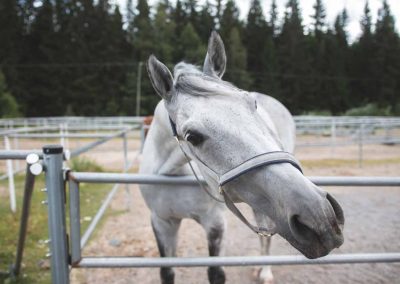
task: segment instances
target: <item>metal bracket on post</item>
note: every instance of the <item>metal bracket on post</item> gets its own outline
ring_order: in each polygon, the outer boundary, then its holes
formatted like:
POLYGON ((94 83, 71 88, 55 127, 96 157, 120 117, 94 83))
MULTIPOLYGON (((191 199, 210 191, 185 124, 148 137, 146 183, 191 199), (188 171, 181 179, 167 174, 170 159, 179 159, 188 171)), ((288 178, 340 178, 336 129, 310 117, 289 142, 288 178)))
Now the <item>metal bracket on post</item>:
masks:
POLYGON ((63 178, 63 147, 59 145, 50 145, 43 147, 44 162, 46 173, 46 184, 48 199, 48 218, 51 260, 51 268, 52 284, 64 284, 69 283, 68 249, 66 228, 65 209, 65 184, 63 178))

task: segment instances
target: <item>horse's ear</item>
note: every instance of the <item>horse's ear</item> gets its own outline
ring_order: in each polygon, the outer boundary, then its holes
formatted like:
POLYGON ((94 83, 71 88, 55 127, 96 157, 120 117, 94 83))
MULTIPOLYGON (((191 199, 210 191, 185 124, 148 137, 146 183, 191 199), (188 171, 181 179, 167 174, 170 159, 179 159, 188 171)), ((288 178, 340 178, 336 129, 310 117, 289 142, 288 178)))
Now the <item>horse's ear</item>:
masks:
POLYGON ((211 34, 208 45, 207 55, 206 56, 203 67, 203 72, 210 76, 215 76, 221 78, 225 72, 227 59, 226 58, 225 48, 223 42, 221 38, 217 32, 213 31, 211 34))
POLYGON ((147 70, 152 84, 157 94, 167 101, 171 100, 173 92, 172 93, 173 87, 173 78, 168 68, 162 63, 152 54, 147 61, 147 70))

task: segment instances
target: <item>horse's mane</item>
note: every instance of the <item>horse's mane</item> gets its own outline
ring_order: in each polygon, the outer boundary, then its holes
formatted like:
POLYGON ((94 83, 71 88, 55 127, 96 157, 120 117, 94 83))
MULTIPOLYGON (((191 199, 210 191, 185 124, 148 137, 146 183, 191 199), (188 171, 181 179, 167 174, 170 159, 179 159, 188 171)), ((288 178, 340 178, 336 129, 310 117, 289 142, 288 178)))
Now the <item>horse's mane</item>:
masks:
POLYGON ((231 95, 234 93, 239 93, 243 91, 241 90, 230 83, 222 80, 220 78, 209 76, 203 73, 200 68, 194 65, 183 62, 179 62, 174 68, 174 85, 176 93, 182 93, 197 96, 224 95, 231 95))

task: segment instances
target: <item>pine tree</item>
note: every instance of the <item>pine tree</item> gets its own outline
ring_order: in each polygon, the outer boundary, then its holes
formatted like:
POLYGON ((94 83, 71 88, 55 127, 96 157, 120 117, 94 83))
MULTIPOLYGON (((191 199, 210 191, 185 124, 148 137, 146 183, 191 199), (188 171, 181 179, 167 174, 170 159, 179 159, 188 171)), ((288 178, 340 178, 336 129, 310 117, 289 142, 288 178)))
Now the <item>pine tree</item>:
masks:
POLYGON ((171 8, 168 3, 159 2, 157 6, 156 14, 155 14, 153 23, 154 25, 154 42, 156 43, 155 48, 155 54, 165 62, 171 63, 173 58, 173 52, 175 23, 172 21, 171 8))
POLYGON ((0 70, 0 118, 7 118, 16 117, 20 116, 18 104, 16 100, 11 94, 8 90, 3 73, 0 70))
POLYGON ((135 58, 137 62, 146 60, 152 52, 154 46, 154 42, 152 37, 153 33, 150 16, 150 8, 148 4, 147 0, 138 0, 136 8, 137 12, 135 15, 133 22, 133 26, 135 27, 135 31, 133 37, 133 44, 134 48, 135 58))
POLYGON ((374 97, 377 92, 377 84, 373 77, 374 75, 374 67, 373 58, 376 50, 376 46, 374 41, 372 29, 372 21, 368 1, 367 1, 364 7, 364 14, 360 22, 361 30, 362 32, 360 38, 351 47, 351 65, 349 65, 349 73, 351 77, 356 78, 351 81, 351 85, 352 98, 349 102, 350 106, 357 107, 365 105, 374 101, 374 97))
POLYGON ((206 52, 206 47, 201 41, 199 37, 191 23, 188 23, 182 32, 179 42, 180 44, 180 49, 182 56, 181 60, 184 60, 191 63, 198 65, 202 65, 206 52))
POLYGON ((322 108, 327 108, 327 106, 320 103, 321 101, 322 95, 326 93, 328 81, 324 79, 327 74, 327 63, 328 57, 333 56, 327 52, 327 36, 325 32, 327 29, 325 8, 321 0, 316 0, 314 5, 313 21, 309 35, 306 36, 306 40, 307 58, 309 58, 310 66, 309 80, 310 82, 307 96, 312 109, 322 108))
POLYGON ((27 116, 35 116, 39 115, 46 116, 56 115, 57 111, 63 111, 62 98, 57 97, 57 85, 60 81, 57 75, 49 65, 55 61, 55 49, 56 51, 54 24, 54 8, 50 0, 44 0, 42 6, 37 10, 37 14, 31 25, 29 52, 30 50, 28 62, 31 64, 37 64, 39 65, 35 72, 25 73, 24 84, 29 91, 24 94, 24 101, 23 110, 27 116))
POLYGON ((187 22, 187 16, 184 8, 182 4, 181 0, 177 0, 175 8, 173 12, 173 21, 174 21, 176 26, 175 33, 177 38, 179 38, 181 34, 181 33, 185 27, 187 22))
POLYGON ((361 37, 368 37, 372 35, 372 18, 370 12, 369 4, 367 0, 364 7, 364 15, 362 16, 361 25, 362 34, 361 37))
POLYGON ((375 36, 376 48, 376 53, 374 63, 374 76, 377 80, 378 96, 376 99, 381 106, 389 105, 395 111, 399 111, 400 105, 400 100, 398 95, 400 90, 400 85, 399 81, 400 75, 400 41, 399 36, 396 32, 395 27, 395 21, 387 1, 383 1, 383 5, 378 14, 378 19, 376 25, 376 32, 375 36))
POLYGON ((347 29, 348 17, 347 11, 345 8, 336 18, 334 25, 334 30, 331 36, 330 50, 328 50, 329 60, 327 67, 330 72, 330 74, 334 79, 328 81, 328 86, 325 92, 327 98, 326 103, 328 104, 328 108, 335 114, 348 109, 351 104, 351 99, 349 95, 349 90, 348 88, 349 84, 347 79, 348 75, 349 65, 348 61, 349 55, 349 48, 346 27, 347 29))
POLYGON ((322 34, 325 30, 326 26, 325 20, 326 18, 326 14, 325 9, 323 5, 322 0, 316 0, 316 1, 313 7, 314 9, 314 15, 312 15, 313 21, 314 19, 313 26, 313 32, 314 34, 317 38, 322 36, 322 34))
POLYGON ((261 92, 265 92, 265 80, 264 76, 265 72, 266 60, 265 54, 266 50, 265 49, 268 38, 272 38, 272 34, 268 28, 263 12, 261 5, 259 0, 252 0, 247 18, 247 24, 245 30, 245 36, 244 40, 247 50, 247 68, 251 74, 255 79, 252 87, 256 90, 261 92))
MULTIPOLYGON (((221 36, 223 39, 227 39, 230 37, 232 28, 236 28, 239 33, 241 28, 241 23, 239 18, 240 14, 239 10, 234 0, 228 0, 222 13, 222 15, 220 21, 220 25, 219 32, 221 36)), ((228 44, 226 48, 230 48, 228 44)))
POLYGON ((13 65, 20 63, 24 54, 25 38, 23 37, 24 33, 23 20, 21 16, 21 8, 17 0, 4 0, 0 2, 0 37, 1 41, 0 48, 0 65, 3 65, 4 80, 7 78, 9 89, 15 96, 16 98, 20 99, 22 92, 23 94, 24 89, 19 82, 20 80, 20 72, 13 65))
POLYGON ((200 12, 199 17, 199 25, 197 29, 199 35, 202 42, 207 42, 211 34, 211 31, 215 29, 215 23, 214 18, 212 14, 212 6, 209 2, 208 0, 207 0, 203 6, 200 12))
POLYGON ((227 63, 228 61, 227 70, 224 79, 233 83, 240 88, 244 89, 248 89, 251 85, 251 79, 249 75, 246 70, 247 64, 247 53, 245 48, 242 43, 239 30, 237 27, 231 29, 229 39, 225 40, 226 44, 230 47, 227 51, 227 63))
POLYGON ((279 73, 279 97, 289 108, 293 113, 298 113, 306 110, 312 108, 312 98, 309 93, 311 83, 305 75, 310 73, 309 66, 309 58, 307 58, 305 39, 302 23, 302 19, 297 0, 289 0, 286 6, 286 10, 282 28, 277 40, 277 46, 279 73))
POLYGON ((279 26, 278 21, 278 14, 276 0, 273 0, 271 4, 270 15, 269 25, 271 29, 272 33, 274 37, 278 34, 278 30, 279 26))

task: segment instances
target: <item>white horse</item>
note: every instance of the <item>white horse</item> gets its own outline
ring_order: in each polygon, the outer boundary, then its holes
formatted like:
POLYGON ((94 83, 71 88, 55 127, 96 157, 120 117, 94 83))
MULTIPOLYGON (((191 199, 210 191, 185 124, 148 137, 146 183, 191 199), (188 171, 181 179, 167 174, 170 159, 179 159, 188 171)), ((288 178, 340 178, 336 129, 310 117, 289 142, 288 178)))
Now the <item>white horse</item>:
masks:
MULTIPOLYGON (((151 220, 161 257, 176 256, 177 234, 182 218, 191 218, 201 224, 207 233, 210 256, 220 256, 226 224, 223 213, 226 206, 254 231, 268 237, 261 237, 262 253, 269 254, 270 234, 278 233, 308 258, 322 257, 343 243, 342 229, 344 222, 343 211, 334 198, 310 182, 302 173, 294 159, 287 152, 293 152, 295 141, 295 125, 292 117, 284 106, 269 96, 243 91, 221 79, 226 67, 226 57, 223 42, 217 33, 213 32, 209 41, 208 50, 202 70, 192 65, 181 62, 174 67, 174 77, 165 65, 152 56, 148 60, 147 68, 154 89, 163 99, 158 105, 145 143, 139 172, 143 174, 178 175, 193 175, 187 159, 192 160, 194 170, 203 176, 208 186, 203 190, 198 186, 146 185, 140 185, 141 192, 151 212, 151 220), (245 202, 253 209, 257 226, 250 225, 233 203, 245 202), (225 203, 220 203, 214 199, 222 199, 225 203)), ((221 267, 209 267, 208 276, 210 283, 225 283, 225 273, 221 267)), ((172 268, 160 268, 161 283, 174 283, 174 273, 172 268)), ((267 282, 272 281, 271 267, 264 267, 260 273, 261 280, 267 282)))

